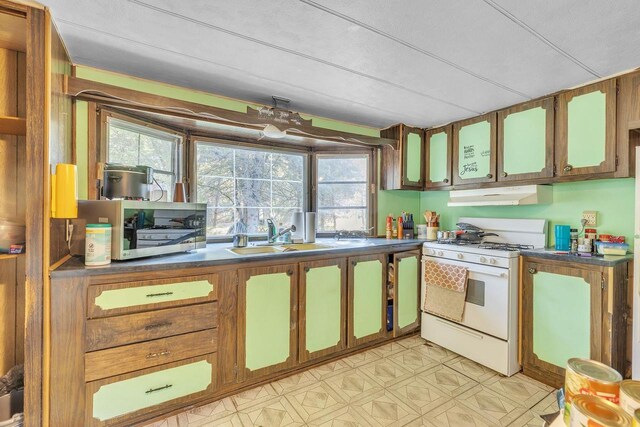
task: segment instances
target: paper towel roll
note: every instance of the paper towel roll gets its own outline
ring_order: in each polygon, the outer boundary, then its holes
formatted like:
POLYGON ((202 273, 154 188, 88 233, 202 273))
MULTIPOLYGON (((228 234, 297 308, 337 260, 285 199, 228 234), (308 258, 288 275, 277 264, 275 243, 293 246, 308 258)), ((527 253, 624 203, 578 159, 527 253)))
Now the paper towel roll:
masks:
POLYGON ((305 236, 304 241, 307 243, 311 243, 315 242, 316 234, 316 212, 307 212, 305 216, 305 236))
POLYGON ((300 211, 292 213, 291 224, 296 227, 296 231, 292 233, 292 239, 298 239, 302 240, 305 234, 304 217, 304 213, 300 211))

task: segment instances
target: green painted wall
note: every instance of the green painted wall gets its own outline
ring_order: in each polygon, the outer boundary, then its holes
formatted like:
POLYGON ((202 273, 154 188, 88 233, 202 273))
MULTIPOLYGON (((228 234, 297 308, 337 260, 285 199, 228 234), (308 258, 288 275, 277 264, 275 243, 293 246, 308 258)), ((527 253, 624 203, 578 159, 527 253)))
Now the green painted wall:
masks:
POLYGON ((598 232, 626 236, 628 242, 632 244, 634 221, 634 178, 618 179, 597 180, 557 184, 553 184, 553 203, 546 205, 489 207, 447 207, 449 192, 445 191, 420 192, 420 211, 428 210, 434 210, 441 214, 441 229, 453 229, 459 217, 535 218, 544 218, 550 221, 549 245, 554 244, 553 231, 554 224, 567 224, 579 227, 582 211, 587 210, 594 210, 598 212, 598 232))

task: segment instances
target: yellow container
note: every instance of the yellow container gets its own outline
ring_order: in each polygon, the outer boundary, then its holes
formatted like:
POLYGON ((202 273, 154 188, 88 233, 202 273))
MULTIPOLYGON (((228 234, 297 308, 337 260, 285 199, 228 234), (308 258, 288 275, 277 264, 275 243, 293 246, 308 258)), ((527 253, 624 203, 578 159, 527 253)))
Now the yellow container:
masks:
POLYGON ((78 201, 77 170, 76 165, 70 164, 56 164, 56 173, 51 178, 52 189, 51 198, 51 216, 54 218, 77 218, 78 201))
POLYGON ((625 380, 621 382, 620 389, 620 406, 628 413, 633 416, 636 410, 640 409, 640 381, 629 380, 625 380))
POLYGON ((631 426, 632 420, 631 416, 618 406, 609 401, 596 396, 584 395, 580 395, 574 397, 571 407, 571 413, 569 427, 627 427, 631 426))
POLYGON ((640 409, 639 409, 634 412, 633 417, 632 426, 635 427, 640 427, 640 409))

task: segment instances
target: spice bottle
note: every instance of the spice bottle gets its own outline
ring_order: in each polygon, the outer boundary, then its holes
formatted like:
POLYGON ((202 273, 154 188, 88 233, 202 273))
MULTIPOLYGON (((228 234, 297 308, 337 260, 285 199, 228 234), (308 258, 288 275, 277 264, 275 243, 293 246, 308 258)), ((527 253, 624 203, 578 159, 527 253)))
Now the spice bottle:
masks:
POLYGON ((403 225, 402 218, 400 215, 397 220, 397 237, 398 239, 402 239, 403 237, 403 225))
POLYGON ((389 214, 386 219, 386 239, 392 239, 393 237, 393 218, 391 214, 389 214))

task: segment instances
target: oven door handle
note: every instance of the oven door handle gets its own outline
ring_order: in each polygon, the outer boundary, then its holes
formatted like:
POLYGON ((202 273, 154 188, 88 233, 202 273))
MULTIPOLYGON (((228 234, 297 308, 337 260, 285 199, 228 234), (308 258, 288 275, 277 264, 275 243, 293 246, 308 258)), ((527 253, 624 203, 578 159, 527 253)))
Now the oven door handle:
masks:
POLYGON ((445 326, 455 329, 472 337, 481 340, 483 340, 483 336, 480 334, 474 333, 463 327, 452 324, 436 317, 435 316, 435 320, 441 323, 445 326))
POLYGON ((468 269, 468 272, 471 273, 487 275, 503 278, 508 276, 507 275, 505 272, 495 273, 483 271, 480 271, 468 269))

